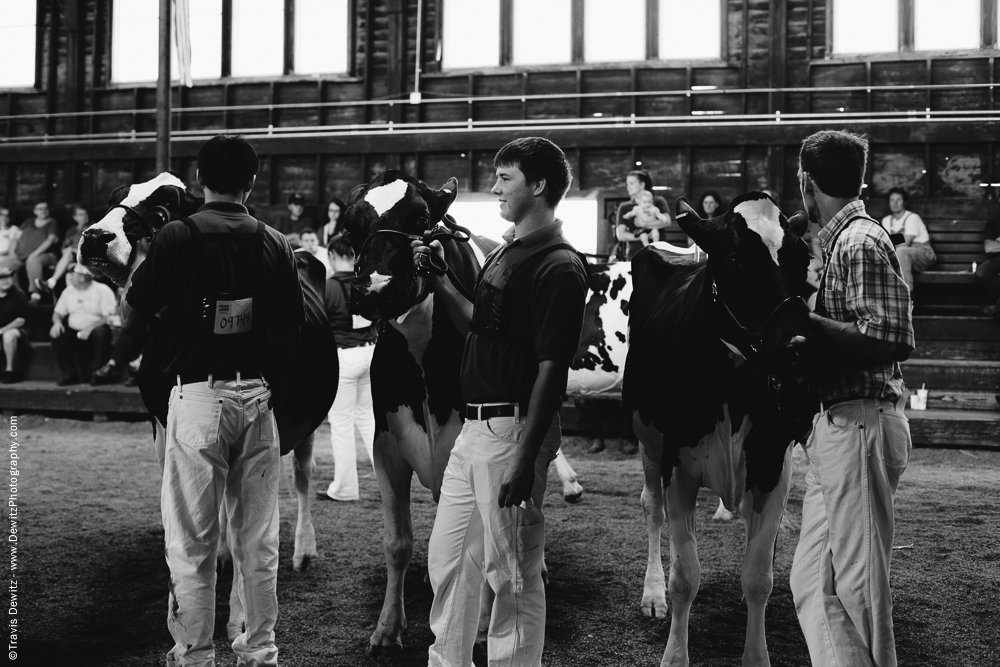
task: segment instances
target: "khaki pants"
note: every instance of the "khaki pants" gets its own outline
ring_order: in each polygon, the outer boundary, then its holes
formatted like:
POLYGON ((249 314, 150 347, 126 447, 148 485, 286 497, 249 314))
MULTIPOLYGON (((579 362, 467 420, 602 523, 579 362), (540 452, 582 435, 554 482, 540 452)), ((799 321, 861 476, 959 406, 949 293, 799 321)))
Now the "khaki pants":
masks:
POLYGON ((270 391, 262 380, 198 382, 176 387, 171 391, 165 441, 161 505, 170 578, 168 628, 176 644, 167 656, 167 666, 214 667, 214 647, 216 560, 220 529, 219 514, 224 498, 228 515, 229 541, 240 577, 239 594, 246 612, 246 630, 232 643, 238 666, 272 667, 278 664, 273 630, 277 616, 278 513, 279 443, 274 418, 268 406, 270 391))
POLYGON ((899 478, 907 465, 911 444, 908 421, 903 413, 902 400, 897 404, 867 399, 840 403, 817 415, 806 450, 809 461, 800 538, 794 557, 790 581, 798 616, 814 667, 896 667, 889 575, 894 529, 893 500, 899 478))
POLYGON ((485 421, 466 420, 452 452, 444 475, 438 509, 428 549, 428 569, 434 596, 429 622, 436 640, 429 650, 429 667, 469 667, 472 663, 472 653, 477 633, 483 576, 495 595, 488 633, 489 666, 539 667, 544 642, 545 594, 542 578, 544 535, 544 518, 541 511, 549 463, 555 458, 561 440, 558 416, 553 419, 536 461, 531 510, 520 507, 500 508, 497 504, 502 475, 514 457, 525 424, 523 415, 517 424, 513 418, 496 418, 485 421))

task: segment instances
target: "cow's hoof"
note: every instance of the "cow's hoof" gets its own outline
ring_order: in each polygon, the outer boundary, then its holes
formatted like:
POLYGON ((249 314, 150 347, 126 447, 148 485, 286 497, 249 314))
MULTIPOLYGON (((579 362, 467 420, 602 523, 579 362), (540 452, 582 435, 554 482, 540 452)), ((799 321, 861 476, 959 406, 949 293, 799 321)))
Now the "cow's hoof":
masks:
POLYGON ((603 440, 595 440, 591 446, 588 450, 588 453, 593 454, 599 453, 605 451, 605 444, 603 440))
POLYGON ((630 440, 626 440, 621 449, 622 453, 626 455, 632 456, 638 453, 638 443, 630 440))
MULTIPOLYGON (((388 657, 392 657, 401 654, 402 650, 402 644, 401 640, 396 640, 392 643, 384 644, 374 638, 369 642, 368 653, 369 658, 388 657)), ((381 641, 387 641, 384 637, 381 641)))
POLYGON ((669 611, 664 593, 659 595, 654 595, 644 596, 641 605, 641 610, 644 617, 651 618, 658 618, 662 619, 668 617, 669 611))
POLYGON ((313 558, 318 556, 314 553, 311 554, 307 553, 301 555, 297 554, 293 555, 293 570, 296 572, 303 572, 307 570, 313 558))
POLYGON ((726 509, 724 505, 720 501, 720 503, 715 513, 712 518, 713 521, 732 521, 734 517, 733 513, 726 509))

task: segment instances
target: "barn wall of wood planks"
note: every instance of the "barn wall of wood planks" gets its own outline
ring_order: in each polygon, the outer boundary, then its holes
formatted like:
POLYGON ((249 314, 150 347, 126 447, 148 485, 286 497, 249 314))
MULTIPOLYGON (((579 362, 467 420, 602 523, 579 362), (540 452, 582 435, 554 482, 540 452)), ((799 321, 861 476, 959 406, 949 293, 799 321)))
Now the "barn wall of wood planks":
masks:
MULTIPOLYGON (((831 59, 828 52, 828 3, 824 0, 725 0, 723 60, 711 63, 648 62, 442 72, 437 61, 440 0, 423 0, 421 104, 410 104, 417 36, 417 0, 351 0, 353 57, 349 74, 325 77, 287 76, 251 80, 228 77, 173 89, 174 168, 193 183, 195 152, 208 133, 239 130, 250 136, 264 159, 251 202, 263 216, 283 211, 286 194, 301 191, 313 205, 341 195, 385 168, 403 168, 436 186, 454 175, 462 191, 487 192, 492 184, 492 155, 499 146, 514 137, 541 133, 566 148, 576 173, 571 196, 592 193, 608 198, 607 211, 624 195, 624 176, 640 162, 670 200, 715 189, 727 198, 749 189, 777 189, 789 210, 797 204, 797 144, 816 129, 847 128, 870 135, 872 149, 866 193, 872 214, 886 213, 885 191, 898 184, 913 193, 912 209, 932 208, 942 220, 953 207, 975 220, 991 214, 1000 176, 994 83, 1000 76, 996 50, 831 59)), ((22 209, 43 198, 56 204, 81 201, 99 211, 111 191, 120 184, 145 180, 154 172, 155 85, 111 85, 111 0, 38 0, 38 80, 35 89, 0 91, 0 200, 22 209)))

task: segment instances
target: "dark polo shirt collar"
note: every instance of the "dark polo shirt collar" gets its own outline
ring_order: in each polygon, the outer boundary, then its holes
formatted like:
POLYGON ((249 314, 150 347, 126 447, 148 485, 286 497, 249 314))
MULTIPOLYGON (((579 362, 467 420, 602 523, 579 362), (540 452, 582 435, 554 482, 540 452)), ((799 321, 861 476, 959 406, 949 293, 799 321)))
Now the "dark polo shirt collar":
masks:
POLYGON ((516 239, 514 237, 514 227, 509 230, 501 236, 508 245, 518 242, 529 248, 535 248, 562 234, 563 222, 557 218, 553 223, 547 224, 536 230, 516 239))
POLYGON ((248 210, 244 205, 232 202, 218 201, 204 203, 199 209, 199 212, 206 211, 214 211, 224 213, 237 213, 248 214, 248 210))

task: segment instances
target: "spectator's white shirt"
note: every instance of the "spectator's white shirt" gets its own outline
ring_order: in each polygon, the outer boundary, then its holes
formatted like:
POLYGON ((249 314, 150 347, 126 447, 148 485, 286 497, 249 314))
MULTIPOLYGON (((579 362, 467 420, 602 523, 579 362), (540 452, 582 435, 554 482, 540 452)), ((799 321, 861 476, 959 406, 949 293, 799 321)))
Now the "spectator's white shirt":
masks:
POLYGON ((901 233, 905 236, 915 236, 913 243, 929 243, 930 239, 928 231, 925 224, 917 213, 906 211, 902 217, 898 220, 893 218, 892 214, 888 215, 883 218, 881 223, 884 228, 891 234, 901 233))
POLYGON ((13 241, 20 237, 21 232, 20 228, 13 225, 5 229, 0 229, 0 255, 5 255, 9 254, 13 241))
POLYGON ((101 318, 114 314, 117 308, 116 298, 113 291, 107 285, 97 282, 91 282, 90 286, 82 291, 68 284, 56 303, 55 312, 65 318, 68 327, 77 331, 85 329, 97 323, 101 318))

